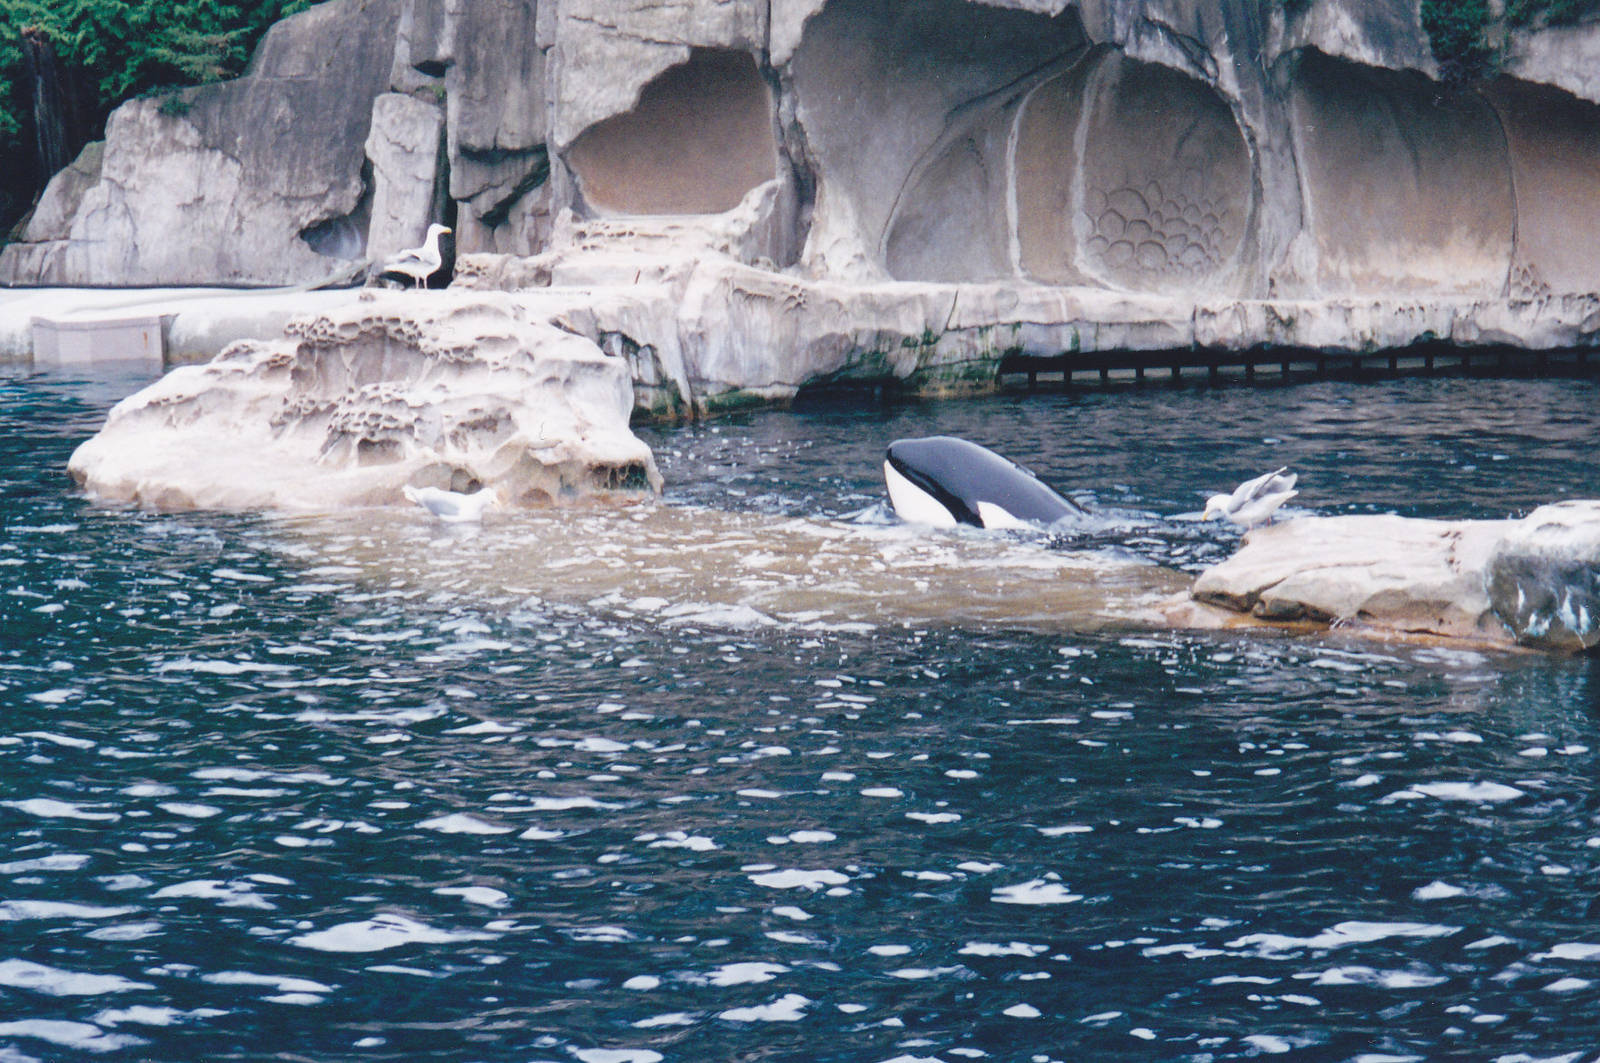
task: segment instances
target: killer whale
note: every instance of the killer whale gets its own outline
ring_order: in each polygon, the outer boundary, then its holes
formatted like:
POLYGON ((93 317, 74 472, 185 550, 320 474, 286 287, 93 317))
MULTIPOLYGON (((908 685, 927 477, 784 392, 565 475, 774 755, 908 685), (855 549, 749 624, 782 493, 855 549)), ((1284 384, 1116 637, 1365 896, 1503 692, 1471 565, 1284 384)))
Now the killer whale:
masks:
POLYGON ((990 529, 1048 525, 1083 514, 1082 508, 1054 491, 1029 470, 977 444, 956 437, 936 436, 892 441, 887 450, 883 472, 893 508, 903 520, 940 527, 967 525, 990 529))

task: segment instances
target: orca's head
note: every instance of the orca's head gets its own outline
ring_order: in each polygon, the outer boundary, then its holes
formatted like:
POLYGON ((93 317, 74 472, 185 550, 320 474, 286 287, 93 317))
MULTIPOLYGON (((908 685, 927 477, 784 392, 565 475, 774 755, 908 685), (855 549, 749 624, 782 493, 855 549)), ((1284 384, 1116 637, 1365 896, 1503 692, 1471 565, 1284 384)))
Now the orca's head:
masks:
POLYGON ((907 522, 940 527, 953 527, 960 524, 982 527, 983 522, 963 487, 975 456, 989 453, 976 445, 953 437, 942 436, 893 441, 887 449, 884 472, 892 504, 897 514, 907 522))

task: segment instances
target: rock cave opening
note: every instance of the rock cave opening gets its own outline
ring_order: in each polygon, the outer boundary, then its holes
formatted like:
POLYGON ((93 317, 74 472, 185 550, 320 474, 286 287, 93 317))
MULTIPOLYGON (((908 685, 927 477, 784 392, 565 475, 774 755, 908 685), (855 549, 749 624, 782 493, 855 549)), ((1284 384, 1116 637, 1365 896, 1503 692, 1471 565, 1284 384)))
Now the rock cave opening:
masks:
POLYGON ((715 214, 733 209, 751 189, 779 175, 779 157, 772 92, 750 53, 734 50, 696 48, 687 61, 669 69, 644 86, 633 109, 595 124, 575 140, 567 156, 585 203, 602 214, 715 214))

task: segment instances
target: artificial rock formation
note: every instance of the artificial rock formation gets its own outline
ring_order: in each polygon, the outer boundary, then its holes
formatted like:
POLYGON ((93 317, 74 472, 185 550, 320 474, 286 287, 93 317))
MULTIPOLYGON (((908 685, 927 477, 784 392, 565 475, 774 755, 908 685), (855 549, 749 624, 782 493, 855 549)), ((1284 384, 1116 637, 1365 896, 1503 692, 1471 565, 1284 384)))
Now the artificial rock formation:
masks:
POLYGON ((112 124, 100 179, 86 188, 81 166, 0 264, 4 279, 61 283, 293 282, 315 279, 330 257, 361 258, 382 229, 455 222, 461 251, 532 254, 549 250, 556 215, 569 208, 583 218, 718 214, 770 179, 790 185, 787 221, 798 236, 787 266, 814 279, 1037 283, 1181 297, 1341 299, 1388 295, 1525 299, 1598 287, 1585 250, 1600 238, 1600 81, 1582 73, 1600 43, 1600 23, 1517 29, 1504 47, 1504 77, 1477 85, 1442 84, 1414 1, 1268 3, 1246 0, 629 0, 333 0, 273 28, 245 79, 126 106, 112 124), (443 112, 444 151, 413 150, 404 178, 366 134, 393 125, 396 93, 443 112), (374 215, 372 198, 396 180, 446 191, 408 206, 406 218, 374 215), (176 228, 209 255, 162 254, 163 236, 176 228))
POLYGON ((1390 515, 1306 518, 1254 529, 1234 556, 1202 573, 1191 590, 1193 599, 1272 622, 1307 622, 1534 647, 1569 652, 1588 650, 1600 644, 1600 501, 1576 501, 1541 507, 1522 520, 1453 522, 1404 518, 1390 515))
POLYGON ((1288 347, 1360 352, 1430 341, 1543 348, 1600 345, 1600 80, 1583 73, 1600 44, 1600 22, 1517 28, 1503 48, 1501 77, 1471 85, 1442 81, 1414 0, 614 0, 332 0, 274 27, 245 78, 119 109, 104 144, 53 181, 22 240, 0 251, 0 281, 58 284, 311 283, 416 241, 431 220, 454 224, 460 284, 515 292, 534 317, 595 320, 592 338, 631 358, 642 412, 688 417, 751 402, 783 401, 809 385, 856 381, 930 393, 991 389, 1005 361, 1119 349, 1288 347))
POLYGON ((437 486, 465 493, 493 486, 506 506, 648 496, 660 490, 660 479, 650 452, 627 428, 633 396, 626 363, 578 337, 526 319, 508 300, 441 298, 421 307, 398 292, 357 301, 337 311, 303 317, 291 325, 292 341, 236 344, 207 365, 177 369, 114 408, 101 432, 73 453, 70 473, 95 496, 160 509, 325 510, 399 502, 403 486, 437 486))
POLYGON ((1518 524, 1496 545, 1488 561, 1487 588, 1496 612, 1521 642, 1564 651, 1594 650, 1600 643, 1600 501, 1568 501, 1538 508, 1518 524))

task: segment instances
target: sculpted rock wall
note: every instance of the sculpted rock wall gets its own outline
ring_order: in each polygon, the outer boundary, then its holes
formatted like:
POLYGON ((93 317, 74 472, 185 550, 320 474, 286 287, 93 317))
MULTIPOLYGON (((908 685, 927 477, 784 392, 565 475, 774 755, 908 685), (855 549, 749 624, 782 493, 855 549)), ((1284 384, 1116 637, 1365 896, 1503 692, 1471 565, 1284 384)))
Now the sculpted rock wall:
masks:
POLYGON ((331 265, 324 256, 360 258, 366 239, 368 203, 362 171, 373 98, 385 89, 398 11, 392 0, 338 0, 280 23, 267 34, 245 79, 187 90, 168 99, 144 98, 127 103, 112 116, 97 182, 79 192, 69 220, 51 216, 0 255, 0 280, 66 285, 195 284, 238 282, 292 283, 327 274, 331 265))
POLYGON ((118 111, 104 148, 54 182, 23 239, 0 256, 0 279, 30 283, 304 282, 411 239, 435 219, 455 226, 459 252, 534 255, 557 248, 574 223, 727 213, 767 182, 777 182, 787 244, 767 264, 817 281, 1048 284, 1185 299, 1347 301, 1376 296, 1525 300, 1600 289, 1600 269, 1588 251, 1600 238, 1600 81, 1581 71, 1600 43, 1600 22, 1513 32, 1500 79, 1470 86, 1441 82, 1414 0, 1263 2, 1250 0, 333 0, 274 28, 244 80, 185 92, 174 105, 139 100, 118 111), (426 151, 433 115, 442 122, 443 150, 426 151))

